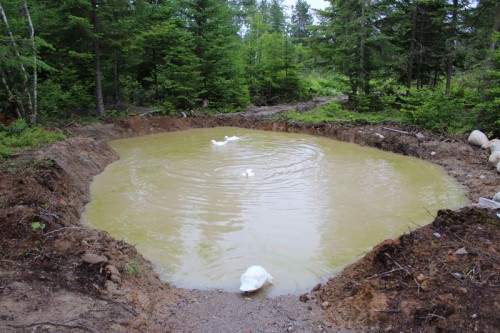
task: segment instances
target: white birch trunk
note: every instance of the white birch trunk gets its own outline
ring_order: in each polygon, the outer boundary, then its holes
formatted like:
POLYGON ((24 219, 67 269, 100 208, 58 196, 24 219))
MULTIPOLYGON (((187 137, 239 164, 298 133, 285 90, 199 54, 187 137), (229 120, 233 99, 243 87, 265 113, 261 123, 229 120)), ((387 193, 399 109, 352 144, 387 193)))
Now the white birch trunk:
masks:
POLYGON ((26 1, 24 1, 24 7, 29 26, 30 38, 32 44, 33 58, 33 106, 32 110, 33 122, 36 122, 37 112, 37 55, 35 42, 34 35, 34 29, 26 1))
MULTIPOLYGON (((29 109, 29 113, 32 113, 33 109, 31 97, 28 87, 28 76, 23 64, 18 48, 13 35, 10 29, 6 15, 2 5, 0 3, 0 15, 7 29, 8 34, 10 41, 14 48, 17 57, 20 63, 21 74, 23 81, 24 92, 26 96, 28 103, 29 109)), ((28 115, 23 115, 26 116, 28 115)))

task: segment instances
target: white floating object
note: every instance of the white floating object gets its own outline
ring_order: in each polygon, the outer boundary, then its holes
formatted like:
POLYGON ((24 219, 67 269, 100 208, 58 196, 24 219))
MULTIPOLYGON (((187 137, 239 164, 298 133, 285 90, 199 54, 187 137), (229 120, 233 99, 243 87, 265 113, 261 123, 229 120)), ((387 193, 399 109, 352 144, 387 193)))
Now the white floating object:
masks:
POLYGON ((273 283, 273 278, 263 267, 259 266, 251 266, 241 275, 240 279, 241 285, 239 289, 243 292, 247 293, 249 292, 253 292, 261 288, 266 282, 273 283))
POLYGON ((468 139, 468 142, 473 145, 475 145, 481 147, 486 144, 489 143, 489 140, 486 135, 482 132, 478 130, 474 130, 470 135, 468 139))
POLYGON ((232 137, 225 136, 225 140, 228 141, 235 141, 240 139, 239 137, 235 136, 230 136, 232 137))
POLYGON ((222 146, 226 144, 228 142, 226 141, 221 141, 211 140, 211 143, 214 145, 218 146, 222 146))
POLYGON ((250 177, 254 176, 253 169, 245 169, 247 170, 243 173, 242 174, 243 176, 250 177))

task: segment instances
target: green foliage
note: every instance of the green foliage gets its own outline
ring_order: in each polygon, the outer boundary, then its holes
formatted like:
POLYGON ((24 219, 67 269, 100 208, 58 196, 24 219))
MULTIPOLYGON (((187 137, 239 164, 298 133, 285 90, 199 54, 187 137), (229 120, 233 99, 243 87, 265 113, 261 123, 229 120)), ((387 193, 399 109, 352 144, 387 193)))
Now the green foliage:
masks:
MULTIPOLYGON (((282 0, 239 1, 201 0, 146 1, 102 0, 96 8, 97 30, 92 22, 92 6, 89 0, 61 1, 27 1, 35 30, 34 42, 30 38, 26 14, 17 0, 2 1, 16 45, 11 44, 6 24, 0 22, 0 76, 7 82, 0 84, 0 104, 6 114, 27 119, 34 109, 35 67, 38 75, 38 119, 50 123, 74 120, 74 114, 87 115, 96 108, 95 97, 94 41, 99 41, 100 69, 104 101, 111 111, 104 115, 105 119, 124 116, 120 111, 129 104, 144 106, 158 105, 170 116, 190 109, 206 112, 224 112, 242 109, 252 102, 259 105, 291 102, 317 96, 329 96, 342 92, 349 94, 349 102, 342 107, 352 110, 340 119, 370 117, 374 111, 390 116, 402 104, 405 121, 422 126, 459 131, 468 129, 473 123, 489 132, 498 132, 499 111, 498 47, 493 47, 491 36, 500 13, 495 1, 478 1, 474 7, 467 1, 360 1, 330 0, 330 9, 320 11, 319 24, 314 25, 307 0, 296 0, 287 22, 282 0), (438 88, 451 72, 456 89, 448 96, 426 90, 438 88), (403 103, 399 99, 402 93, 396 83, 415 88, 403 103), (472 120, 471 107, 478 117, 472 120), (469 91, 478 91, 479 98, 469 91), (461 74, 475 72, 475 76, 461 74), (328 72, 319 72, 320 67, 328 72)), ((8 155, 18 148, 1 144, 2 156, 8 155)), ((1 141, 12 140, 11 135, 1 133, 1 141)), ((95 121, 98 117, 86 117, 83 121, 95 121)))
MULTIPOLYGON (((491 53, 489 58, 490 64, 486 67, 490 67, 490 70, 486 71, 484 80, 485 84, 484 90, 481 99, 481 103, 477 104, 475 108, 478 115, 478 122, 480 127, 486 132, 491 132, 493 136, 500 136, 500 48, 498 48, 493 52, 491 53)), ((493 34, 492 38, 496 43, 500 43, 500 32, 493 34)))
POLYGON ((341 76, 330 73, 324 73, 320 71, 312 71, 304 78, 305 84, 309 87, 309 91, 311 95, 316 96, 334 96, 340 92, 345 90, 345 80, 341 76))
POLYGON ((51 168, 54 166, 54 160, 50 158, 46 158, 38 160, 38 159, 34 161, 32 166, 33 166, 34 169, 42 168, 46 169, 51 168))
POLYGON ((0 125, 0 159, 8 157, 20 150, 39 148, 65 138, 63 134, 58 131, 49 131, 40 126, 28 127, 24 119, 18 119, 9 126, 0 125))
POLYGON ((47 225, 43 223, 36 221, 38 222, 32 222, 31 225, 32 230, 36 232, 39 230, 41 230, 43 232, 46 226, 47 225))
POLYGON ((472 107, 477 101, 477 95, 469 90, 458 90, 454 91, 449 95, 445 95, 444 91, 440 90, 412 90, 409 96, 403 98, 401 111, 405 121, 411 124, 421 126, 428 129, 432 129, 447 130, 451 132, 467 132, 473 129, 475 116, 472 107))
POLYGON ((140 266, 140 263, 135 259, 126 265, 126 272, 127 274, 132 276, 138 274, 140 266))
POLYGON ((95 104, 93 95, 88 92, 91 91, 90 86, 85 86, 81 83, 72 84, 68 89, 63 89, 61 84, 49 79, 39 85, 40 102, 39 100, 40 116, 44 119, 60 119, 61 117, 66 118, 69 111, 93 109, 95 104))
POLYGON ((106 110, 106 111, 102 118, 107 120, 123 118, 127 116, 128 116, 128 112, 126 111, 112 109, 110 110, 106 110))
POLYGON ((302 122, 312 124, 316 124, 324 122, 343 122, 366 123, 377 123, 387 121, 401 121, 397 114, 391 111, 381 112, 366 112, 360 113, 355 111, 351 111, 343 109, 341 103, 337 101, 335 101, 316 109, 304 112, 294 111, 289 111, 283 114, 282 117, 287 120, 295 122, 302 122))
POLYGON ((4 134, 8 136, 18 136, 28 129, 28 125, 24 119, 20 119, 13 122, 13 123, 8 126, 4 126, 3 124, 0 124, 0 130, 4 131, 4 134))

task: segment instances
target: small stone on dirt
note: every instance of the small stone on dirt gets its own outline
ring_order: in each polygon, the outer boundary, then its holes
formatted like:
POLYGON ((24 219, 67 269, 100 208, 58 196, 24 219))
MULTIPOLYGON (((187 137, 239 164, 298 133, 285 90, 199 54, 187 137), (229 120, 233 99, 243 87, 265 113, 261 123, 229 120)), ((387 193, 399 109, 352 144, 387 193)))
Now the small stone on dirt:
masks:
POLYGON ((436 232, 434 232, 433 234, 436 238, 440 239, 438 238, 442 238, 441 237, 440 233, 436 232))
POLYGON ((325 302, 321 303, 321 306, 323 310, 326 310, 330 305, 331 304, 327 301, 323 301, 325 302))
POLYGON ((120 276, 113 274, 110 276, 110 280, 114 282, 114 283, 121 284, 121 280, 120 276))
POLYGON ((302 294, 301 296, 300 294, 299 300, 302 302, 306 302, 310 299, 309 298, 307 294, 302 294))
POLYGON ((421 133, 419 132, 415 134, 416 138, 420 140, 425 138, 425 136, 421 133))
POLYGON ((455 252, 455 254, 460 255, 464 255, 468 254, 468 253, 464 247, 459 249, 455 252))
POLYGON ((103 255, 99 255, 91 253, 87 253, 89 254, 85 254, 82 258, 82 261, 91 265, 96 264, 106 263, 108 261, 107 257, 103 255))
POLYGON ((121 276, 120 272, 119 271, 116 267, 117 266, 112 265, 108 265, 107 264, 106 269, 107 274, 121 276))

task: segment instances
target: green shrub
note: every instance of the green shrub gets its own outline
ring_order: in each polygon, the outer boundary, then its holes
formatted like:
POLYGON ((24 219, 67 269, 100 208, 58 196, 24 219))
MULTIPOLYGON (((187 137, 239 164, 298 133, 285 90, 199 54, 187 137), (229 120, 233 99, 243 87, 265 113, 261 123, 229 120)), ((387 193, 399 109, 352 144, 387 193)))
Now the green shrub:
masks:
POLYGON ((292 111, 285 112, 282 117, 290 121, 314 124, 324 122, 347 122, 370 123, 376 123, 386 121, 398 121, 400 120, 391 108, 383 112, 364 112, 360 113, 355 111, 342 109, 341 102, 335 101, 319 108, 304 112, 292 111))
POLYGON ((17 151, 22 150, 39 148, 64 139, 64 135, 58 131, 50 131, 40 126, 28 127, 24 119, 18 119, 9 126, 4 126, 0 124, 0 159, 9 157, 17 151))
POLYGON ((307 86, 310 94, 314 96, 332 96, 337 95, 339 91, 343 91, 347 89, 346 80, 341 76, 327 73, 323 73, 318 71, 312 71, 304 79, 307 86))
POLYGON ((446 130, 450 132, 466 132, 473 129, 475 113, 472 111, 472 107, 477 99, 477 95, 470 90, 465 89, 454 91, 449 95, 445 95, 444 91, 440 90, 431 90, 424 89, 420 90, 413 90, 409 96, 403 97, 403 101, 401 111, 405 121, 411 124, 430 129, 446 130))
POLYGON ((46 119, 65 118, 69 117, 68 113, 71 111, 85 109, 94 109, 95 107, 94 96, 88 92, 93 90, 89 87, 79 83, 71 85, 70 89, 63 89, 61 84, 49 79, 39 85, 39 108, 41 117, 46 119))

